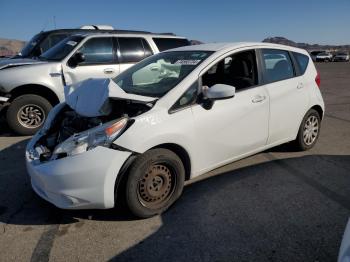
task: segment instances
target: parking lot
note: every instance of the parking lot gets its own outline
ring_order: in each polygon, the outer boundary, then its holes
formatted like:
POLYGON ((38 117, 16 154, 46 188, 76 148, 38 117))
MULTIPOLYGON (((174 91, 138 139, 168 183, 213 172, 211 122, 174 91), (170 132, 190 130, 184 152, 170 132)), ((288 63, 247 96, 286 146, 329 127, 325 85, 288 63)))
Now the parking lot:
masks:
POLYGON ((256 155, 213 171, 187 184, 182 197, 170 210, 163 215, 144 220, 134 219, 121 205, 112 210, 67 211, 58 209, 37 197, 31 189, 24 162, 24 150, 29 137, 17 137, 10 132, 3 121, 0 121, 0 261, 99 261, 104 260, 127 261, 336 261, 343 232, 350 213, 350 63, 323 63, 317 65, 321 78, 321 90, 326 103, 326 112, 318 144, 308 152, 290 152, 288 146, 281 146, 256 155))

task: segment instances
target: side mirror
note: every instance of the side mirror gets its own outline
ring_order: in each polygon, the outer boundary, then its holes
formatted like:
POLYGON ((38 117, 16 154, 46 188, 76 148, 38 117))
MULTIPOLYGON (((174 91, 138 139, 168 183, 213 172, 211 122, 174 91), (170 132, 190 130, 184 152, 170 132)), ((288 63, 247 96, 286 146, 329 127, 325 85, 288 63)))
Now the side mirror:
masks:
POLYGON ((69 60, 69 65, 73 67, 75 67, 79 64, 85 61, 85 57, 84 54, 83 54, 79 52, 75 53, 69 60))
POLYGON ((216 84, 210 88, 206 90, 205 95, 206 98, 211 100, 215 100, 226 99, 231 98, 235 96, 235 87, 233 86, 222 84, 216 84))

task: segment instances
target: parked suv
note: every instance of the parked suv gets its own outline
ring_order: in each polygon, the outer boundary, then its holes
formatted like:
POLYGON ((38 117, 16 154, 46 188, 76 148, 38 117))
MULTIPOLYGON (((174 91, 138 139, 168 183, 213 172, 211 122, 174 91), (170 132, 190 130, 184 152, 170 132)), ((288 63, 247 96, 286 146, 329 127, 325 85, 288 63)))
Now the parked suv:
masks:
MULTIPOLYGON (((122 30, 114 30, 113 26, 103 25, 86 25, 79 28, 69 29, 58 29, 46 31, 43 31, 37 34, 29 41, 28 41, 19 54, 10 59, 23 58, 34 58, 39 56, 58 43, 67 37, 76 34, 85 34, 90 32, 97 33, 117 33, 122 30)), ((139 32, 142 33, 142 31, 139 32)))
POLYGON ((169 34, 161 34, 121 32, 120 33, 71 35, 35 59, 17 59, 10 63, 0 61, 0 109, 6 107, 6 119, 10 128, 19 134, 26 135, 34 134, 44 122, 50 109, 57 103, 64 101, 64 86, 73 84, 89 78, 114 78, 121 72, 150 55, 169 49, 190 44, 187 39, 169 34))
POLYGON ((316 55, 316 62, 331 62, 333 59, 333 55, 331 53, 327 52, 323 52, 316 55))
POLYGON ((319 137, 324 110, 324 103, 319 89, 320 79, 315 67, 306 51, 296 48, 265 43, 217 43, 182 47, 154 55, 133 66, 113 79, 90 79, 68 88, 66 102, 58 105, 52 110, 42 130, 37 133, 28 144, 26 151, 27 170, 30 175, 32 186, 38 195, 57 206, 64 209, 111 208, 123 198, 132 212, 139 217, 148 217, 165 211, 181 194, 185 181, 229 163, 275 146, 292 141, 297 150, 306 150, 312 148, 319 137))

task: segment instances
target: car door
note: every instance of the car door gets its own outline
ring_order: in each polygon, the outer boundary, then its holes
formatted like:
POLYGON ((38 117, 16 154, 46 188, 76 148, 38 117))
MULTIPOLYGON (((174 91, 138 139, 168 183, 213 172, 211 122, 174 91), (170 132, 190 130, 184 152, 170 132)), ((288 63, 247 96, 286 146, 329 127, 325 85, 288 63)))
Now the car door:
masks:
MULTIPOLYGON (((231 85, 235 82, 236 92, 235 97, 228 99, 215 101, 213 105, 209 108, 201 104, 193 105, 192 110, 195 125, 196 135, 197 160, 200 164, 202 170, 209 170, 232 160, 236 158, 255 151, 265 146, 268 136, 269 98, 266 89, 259 84, 256 59, 254 50, 246 51, 246 53, 250 52, 254 59, 255 80, 249 85, 242 85, 237 81, 233 81, 231 85)), ((217 75, 220 67, 225 72, 231 66, 226 63, 233 60, 231 56, 224 59, 224 65, 219 63, 209 69, 201 77, 202 87, 209 83, 208 88, 217 83, 231 84, 229 80, 227 83, 225 77, 230 77, 229 74, 224 73, 224 78, 209 75, 216 71, 217 75)), ((233 69, 233 73, 240 71, 239 67, 233 69)))
POLYGON ((309 97, 303 76, 297 76, 295 67, 292 61, 291 55, 288 51, 275 49, 261 49, 261 58, 263 70, 263 75, 265 86, 270 98, 270 108, 269 131, 269 135, 268 144, 272 144, 287 141, 295 138, 300 124, 307 109, 309 101, 309 97))
POLYGON ((144 38, 138 37, 119 37, 115 40, 117 40, 118 48, 117 54, 120 62, 120 72, 122 72, 140 61, 147 57, 152 55, 153 53, 148 43, 144 38))
POLYGON ((63 71, 65 79, 67 85, 76 83, 85 80, 89 78, 113 78, 117 76, 120 71, 119 64, 116 57, 114 49, 114 42, 112 37, 93 37, 84 42, 80 48, 72 55, 70 59, 73 59, 74 55, 78 52, 84 55, 85 60, 84 61, 73 66, 69 62, 63 65, 63 71))

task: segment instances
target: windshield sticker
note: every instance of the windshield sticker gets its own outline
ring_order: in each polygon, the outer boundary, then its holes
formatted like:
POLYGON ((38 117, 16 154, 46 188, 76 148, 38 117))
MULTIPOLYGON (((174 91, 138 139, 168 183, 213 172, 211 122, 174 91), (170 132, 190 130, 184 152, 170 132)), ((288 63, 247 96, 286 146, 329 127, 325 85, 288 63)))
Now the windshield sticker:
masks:
POLYGON ((74 47, 77 43, 78 42, 72 41, 68 41, 67 44, 73 46, 74 47))
POLYGON ((182 65, 196 65, 200 62, 202 61, 200 60, 179 60, 177 61, 173 64, 182 65))

